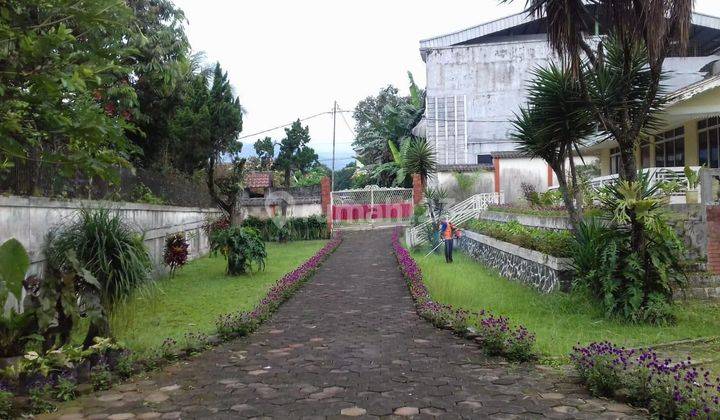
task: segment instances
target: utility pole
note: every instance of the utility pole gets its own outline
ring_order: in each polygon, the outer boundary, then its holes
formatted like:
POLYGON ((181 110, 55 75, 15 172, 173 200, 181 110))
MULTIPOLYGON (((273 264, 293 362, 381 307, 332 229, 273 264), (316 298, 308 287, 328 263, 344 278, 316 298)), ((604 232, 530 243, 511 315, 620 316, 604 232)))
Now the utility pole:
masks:
POLYGON ((335 166, 335 153, 336 131, 336 121, 337 105, 337 101, 334 101, 333 109, 332 113, 333 117, 333 125, 332 148, 332 152, 331 185, 331 191, 334 191, 335 166))

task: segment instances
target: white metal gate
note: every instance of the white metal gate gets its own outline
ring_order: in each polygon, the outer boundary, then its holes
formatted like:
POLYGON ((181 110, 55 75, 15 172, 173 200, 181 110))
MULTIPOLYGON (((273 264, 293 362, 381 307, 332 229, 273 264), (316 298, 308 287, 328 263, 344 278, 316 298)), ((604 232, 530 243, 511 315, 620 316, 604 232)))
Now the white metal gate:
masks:
POLYGON ((369 228, 377 226, 385 226, 408 223, 413 213, 413 190, 408 188, 381 188, 377 186, 368 186, 363 189, 358 189, 334 191, 331 194, 331 210, 332 220, 334 228, 352 227, 369 228))

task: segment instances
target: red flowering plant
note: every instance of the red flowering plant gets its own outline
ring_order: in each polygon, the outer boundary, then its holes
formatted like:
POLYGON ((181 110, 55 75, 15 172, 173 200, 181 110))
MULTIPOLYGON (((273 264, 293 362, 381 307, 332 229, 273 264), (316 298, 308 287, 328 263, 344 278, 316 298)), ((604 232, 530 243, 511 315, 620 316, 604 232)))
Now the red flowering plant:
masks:
POLYGON ((187 263, 189 254, 188 250, 189 248, 189 243, 184 232, 178 232, 167 237, 164 252, 164 262, 170 269, 171 276, 174 275, 177 269, 183 266, 187 263))
POLYGON ((446 328, 477 342, 488 355, 494 355, 503 356, 512 361, 527 361, 536 358, 533 349, 536 337, 521 325, 513 329, 507 317, 493 315, 490 311, 482 310, 472 314, 467 311, 434 301, 424 283, 422 271, 407 249, 400 242, 400 229, 395 229, 392 238, 392 246, 401 271, 405 278, 419 315, 440 328, 446 328), (469 320, 474 316, 476 320, 471 327, 469 320))

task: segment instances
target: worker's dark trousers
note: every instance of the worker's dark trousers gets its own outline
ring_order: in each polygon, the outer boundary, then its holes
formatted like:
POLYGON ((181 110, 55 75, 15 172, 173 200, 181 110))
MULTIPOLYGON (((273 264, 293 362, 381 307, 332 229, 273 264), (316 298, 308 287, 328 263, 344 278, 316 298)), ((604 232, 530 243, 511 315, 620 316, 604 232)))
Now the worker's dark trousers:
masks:
POLYGON ((447 263, 453 262, 452 254, 453 252, 453 239, 445 239, 445 258, 447 263))

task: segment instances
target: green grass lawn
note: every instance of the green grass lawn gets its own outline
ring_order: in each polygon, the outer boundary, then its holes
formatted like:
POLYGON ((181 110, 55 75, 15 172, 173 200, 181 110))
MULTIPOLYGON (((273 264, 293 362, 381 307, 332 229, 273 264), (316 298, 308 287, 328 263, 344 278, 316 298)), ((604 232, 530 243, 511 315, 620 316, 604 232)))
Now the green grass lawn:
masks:
POLYGON ((190 262, 172 278, 165 278, 157 282, 157 288, 149 292, 138 293, 126 302, 113 309, 110 317, 112 330, 117 339, 135 351, 141 353, 159 346, 168 337, 178 339, 188 332, 214 332, 216 317, 221 314, 241 310, 250 310, 265 295, 267 290, 286 273, 298 266, 318 251, 327 241, 299 241, 283 244, 267 243, 266 270, 236 277, 225 275, 226 261, 222 256, 201 258, 190 262))
POLYGON ((440 302, 471 310, 488 309, 510 318, 512 322, 524 325, 537 336, 537 347, 544 356, 555 357, 566 357, 576 343, 586 344, 593 341, 609 340, 621 345, 636 347, 685 339, 720 335, 720 305, 706 302, 678 302, 675 309, 678 320, 677 325, 658 327, 628 324, 605 319, 599 306, 579 294, 558 293, 543 295, 524 285, 510 281, 466 256, 458 253, 453 264, 446 264, 443 257, 434 254, 424 259, 424 252, 412 253, 423 270, 425 282, 433 298, 440 302))

